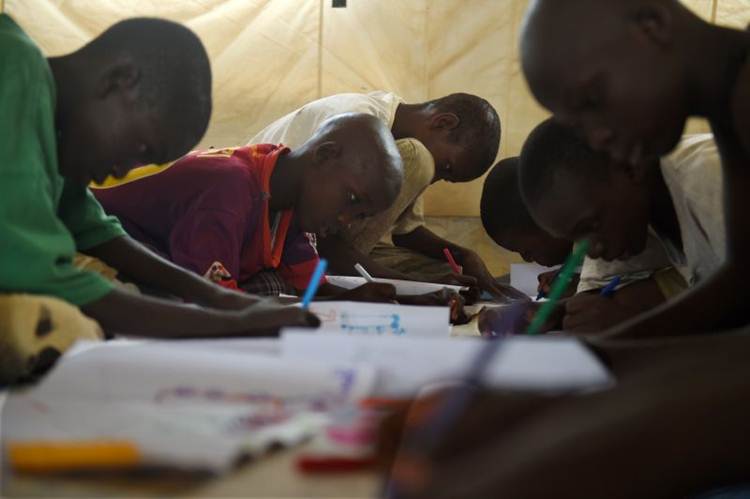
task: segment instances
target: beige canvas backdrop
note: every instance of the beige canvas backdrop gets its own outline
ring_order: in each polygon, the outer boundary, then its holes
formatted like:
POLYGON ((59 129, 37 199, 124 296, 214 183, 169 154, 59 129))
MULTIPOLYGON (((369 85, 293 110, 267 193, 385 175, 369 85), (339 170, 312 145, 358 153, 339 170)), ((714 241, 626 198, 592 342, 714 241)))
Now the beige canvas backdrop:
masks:
MULTIPOLYGON (((315 98, 342 92, 364 92, 383 89, 396 92, 412 103, 459 91, 474 93, 487 98, 497 109, 504 125, 500 157, 517 154, 528 132, 547 115, 531 98, 519 69, 517 45, 518 30, 528 0, 348 0, 346 8, 334 8, 328 0, 5 0, 5 11, 12 15, 49 56, 74 50, 116 21, 133 16, 160 16, 184 23, 200 35, 211 57, 214 75, 214 114, 202 146, 240 145, 269 122, 315 98)), ((477 217, 481 181, 465 184, 438 184, 428 189, 426 209, 429 216, 477 217)), ((750 20, 750 0, 692 0, 685 2, 705 19, 744 28, 750 20)), ((465 244, 479 245, 487 255, 494 249, 482 235, 475 218, 463 219, 461 224, 450 225, 450 220, 441 220, 445 232, 465 244), (469 233, 455 233, 468 222, 469 233)), ((500 253, 492 267, 497 272, 507 270, 507 255, 500 253)), ((692 129, 705 128, 699 122, 692 129)))
MULTIPOLYGON (((216 104, 212 123, 202 145, 237 145, 275 118, 317 97, 343 92, 385 89, 397 92, 410 101, 426 100, 456 91, 472 92, 488 98, 500 112, 504 130, 500 157, 517 153, 528 131, 545 116, 528 93, 519 69, 517 54, 518 29, 527 0, 348 0, 346 8, 332 8, 330 0, 6 0, 5 10, 19 22, 49 55, 72 51, 118 20, 137 15, 160 16, 186 23, 201 36, 211 56, 215 76, 214 95, 216 104)), ((460 185, 438 185, 429 190, 427 212, 433 215, 478 215, 479 182, 460 185)), ((687 3, 705 18, 736 26, 745 26, 750 19, 750 0, 693 0, 687 3)))

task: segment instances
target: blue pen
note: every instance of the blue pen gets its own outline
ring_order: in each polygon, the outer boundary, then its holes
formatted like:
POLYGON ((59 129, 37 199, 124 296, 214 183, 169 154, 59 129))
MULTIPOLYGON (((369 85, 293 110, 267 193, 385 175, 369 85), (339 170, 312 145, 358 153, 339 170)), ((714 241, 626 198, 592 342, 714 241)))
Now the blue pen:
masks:
POLYGON ((621 276, 616 276, 600 291, 600 296, 605 297, 611 297, 614 293, 621 280, 621 276))
POLYGON ((302 308, 306 310, 309 307, 310 303, 314 297, 327 267, 327 260, 323 259, 320 259, 313 273, 302 300, 302 308))

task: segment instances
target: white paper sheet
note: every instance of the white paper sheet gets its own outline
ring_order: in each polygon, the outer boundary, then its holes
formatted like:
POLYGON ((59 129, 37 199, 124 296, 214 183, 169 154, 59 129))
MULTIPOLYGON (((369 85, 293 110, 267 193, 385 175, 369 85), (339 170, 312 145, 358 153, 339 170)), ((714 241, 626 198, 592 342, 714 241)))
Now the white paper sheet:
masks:
POLYGON ((179 342, 141 342, 130 344, 99 345, 62 358, 54 370, 37 385, 10 394, 3 408, 1 432, 6 441, 124 439, 137 445, 147 463, 224 471, 241 455, 261 453, 272 443, 293 444, 321 430, 331 412, 346 404, 370 395, 375 379, 374 369, 362 363, 356 367, 340 362, 320 362, 297 359, 293 360, 250 352, 259 345, 241 340, 179 342))
MULTIPOLYGON (((377 278, 373 281, 392 284, 395 286, 397 294, 402 295, 415 295, 431 293, 446 288, 450 289, 457 292, 467 288, 459 286, 435 283, 404 280, 377 278)), ((367 282, 364 278, 352 276, 327 276, 328 283, 347 289, 352 289, 362 285, 367 282)))
POLYGON ((333 332, 361 335, 409 336, 446 338, 450 336, 449 307, 410 306, 390 304, 355 302, 323 301, 311 303, 309 310, 317 315, 321 320, 321 333, 333 332))
MULTIPOLYGON (((471 338, 438 339, 349 336, 317 336, 296 328, 283 331, 282 350, 285 357, 347 362, 356 365, 361 363, 374 366, 377 370, 376 396, 389 397, 412 396, 429 383, 453 380, 464 375, 479 349, 486 345, 486 340, 471 338)), ((605 387, 613 381, 610 374, 594 355, 576 339, 565 337, 519 337, 506 338, 488 370, 486 381, 490 386, 547 391, 574 390, 605 387)))
POLYGON ((524 263, 520 264, 511 264, 511 286, 517 289, 535 299, 538 294, 538 275, 545 272, 558 269, 560 266, 552 267, 547 267, 534 263, 524 263))

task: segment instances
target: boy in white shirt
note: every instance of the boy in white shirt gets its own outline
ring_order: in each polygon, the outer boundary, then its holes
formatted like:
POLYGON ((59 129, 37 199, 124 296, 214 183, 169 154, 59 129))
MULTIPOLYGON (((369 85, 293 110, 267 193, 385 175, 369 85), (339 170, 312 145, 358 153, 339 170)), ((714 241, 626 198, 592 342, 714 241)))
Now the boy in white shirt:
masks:
POLYGON ((253 144, 265 143, 282 144, 294 148, 307 140, 322 121, 334 115, 347 112, 360 112, 376 116, 390 128, 397 141, 404 165, 404 180, 400 194, 390 209, 368 220, 354 223, 348 229, 318 239, 319 252, 328 259, 333 272, 353 275, 355 263, 361 263, 373 276, 398 279, 427 280, 479 287, 500 298, 516 297, 513 289, 497 284, 481 258, 473 251, 441 238, 425 227, 422 194, 431 184, 441 180, 452 182, 468 182, 484 174, 496 157, 500 140, 500 123, 497 113, 487 101, 476 96, 458 93, 420 104, 407 104, 396 94, 379 91, 366 94, 338 94, 314 101, 272 123, 248 140, 253 144), (452 273, 443 256, 443 248, 448 248, 463 269, 463 276, 452 273))

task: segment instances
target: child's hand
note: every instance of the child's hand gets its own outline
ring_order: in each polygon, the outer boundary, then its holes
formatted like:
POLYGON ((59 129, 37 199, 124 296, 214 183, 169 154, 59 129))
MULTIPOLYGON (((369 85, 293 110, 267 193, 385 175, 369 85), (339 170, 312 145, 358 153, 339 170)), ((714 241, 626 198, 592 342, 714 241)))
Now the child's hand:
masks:
MULTIPOLYGON (((527 301, 528 302, 517 302, 509 305, 491 308, 487 307, 482 309, 479 314, 478 325, 480 333, 484 336, 502 336, 516 334, 522 334, 528 327, 534 315, 539 307, 539 303, 527 301)), ((552 328, 544 330, 547 331, 552 328)))
POLYGON ((434 279, 435 283, 466 287, 471 288, 477 288, 477 279, 474 277, 466 275, 453 273, 449 273, 438 277, 434 279))
POLYGON ((336 300, 344 300, 365 302, 396 303, 396 290, 393 284, 376 282, 368 282, 356 288, 344 292, 336 296, 336 300))
POLYGON ((619 325, 636 316, 655 307, 664 302, 664 298, 655 281, 649 279, 635 283, 620 290, 610 297, 601 297, 598 292, 579 293, 566 301, 566 314, 563 321, 563 330, 574 333, 600 333, 614 326, 619 325))
POLYGON ((468 318, 464 310, 464 306, 466 301, 464 297, 458 293, 446 288, 441 290, 420 295, 400 295, 396 298, 400 304, 409 305, 432 306, 446 306, 450 307, 450 321, 454 324, 462 324, 467 322, 468 318))
POLYGON ((464 274, 476 278, 478 287, 492 295, 499 302, 507 303, 518 300, 528 301, 530 299, 525 294, 508 285, 499 284, 489 271, 480 256, 472 251, 464 250, 461 261, 464 274))
POLYGON ((512 436, 515 430, 531 416, 540 414, 557 402, 559 397, 520 393, 493 394, 489 392, 473 390, 468 406, 451 429, 438 437, 439 441, 430 443, 431 450, 421 449, 415 435, 431 423, 437 411, 443 410, 447 399, 453 396, 454 390, 463 390, 467 387, 456 387, 419 398, 410 403, 405 401, 394 407, 394 412, 383 420, 379 431, 378 462, 388 481, 392 480, 400 497, 435 497, 435 487, 449 487, 441 492, 440 497, 486 497, 459 493, 464 483, 450 483, 445 474, 454 477, 458 475, 453 467, 454 462, 470 462, 474 471, 486 465, 493 467, 494 463, 472 462, 471 457, 477 450, 485 449, 495 441, 512 436), (446 489, 451 491, 444 495, 446 489))
POLYGON ((538 276, 538 286, 537 291, 545 296, 549 294, 551 290, 551 286, 558 273, 559 272, 556 270, 540 273, 538 276))
POLYGON ((320 321, 318 317, 308 311, 296 306, 282 306, 270 300, 262 300, 240 312, 238 316, 242 329, 241 336, 260 337, 268 336, 273 337, 278 335, 280 329, 284 327, 310 327, 315 328, 320 326, 320 321))
MULTIPOLYGON (((559 273, 557 270, 542 273, 538 275, 538 292, 543 293, 546 297, 550 293, 552 284, 559 273)), ((580 274, 575 274, 572 278, 568 286, 562 296, 567 297, 574 295, 580 279, 580 274)))
POLYGON ((601 332, 613 325, 625 320, 627 316, 622 317, 623 307, 610 297, 603 297, 596 293, 581 293, 569 299, 566 305, 566 314, 563 320, 563 328, 566 332, 577 333, 588 333, 601 332))

